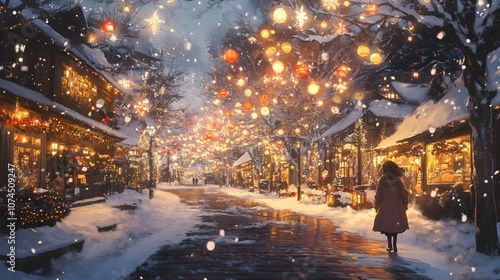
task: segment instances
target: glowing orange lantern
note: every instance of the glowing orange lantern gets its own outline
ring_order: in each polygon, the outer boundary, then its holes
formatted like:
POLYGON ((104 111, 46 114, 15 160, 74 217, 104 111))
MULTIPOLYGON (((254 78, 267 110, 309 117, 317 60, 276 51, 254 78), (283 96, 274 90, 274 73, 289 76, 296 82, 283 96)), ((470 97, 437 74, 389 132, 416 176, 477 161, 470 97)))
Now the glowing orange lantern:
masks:
POLYGON ((364 94, 361 92, 357 92, 356 94, 355 92, 354 99, 357 100, 362 100, 364 98, 364 94))
POLYGON ((110 33, 114 31, 115 27, 112 21, 108 20, 104 22, 101 27, 103 31, 110 33))
POLYGON ((221 90, 220 88, 219 95, 221 98, 225 98, 228 97, 228 90, 224 88, 222 88, 221 90))
POLYGON ((229 110, 226 111, 226 116, 229 117, 233 117, 233 113, 229 110))
POLYGON ((263 105, 267 104, 269 100, 269 97, 265 94, 263 94, 259 96, 259 102, 263 105))
POLYGON ((281 47, 284 53, 290 53, 292 50, 292 45, 290 43, 284 42, 286 43, 283 43, 281 47))
POLYGON ((274 21, 278 24, 282 24, 282 23, 286 22, 287 18, 287 13, 284 8, 278 7, 280 8, 275 9, 272 16, 274 21))
POLYGON ((382 59, 381 55, 377 53, 372 53, 374 54, 370 55, 370 62, 375 65, 379 65, 382 61, 382 59))
POLYGON ((366 10, 368 14, 372 15, 376 15, 378 11, 378 6, 374 4, 371 4, 367 6, 366 10))
POLYGON ((307 65, 300 63, 298 63, 295 67, 295 72, 297 76, 303 78, 308 76, 308 69, 307 65))
POLYGON ((235 124, 231 122, 231 123, 228 124, 228 128, 229 130, 233 130, 237 127, 236 126, 235 124))
POLYGON ((218 125, 214 122, 212 122, 210 126, 212 129, 215 129, 217 126, 218 125))
POLYGON ((366 57, 370 55, 370 50, 368 46, 364 45, 360 45, 357 50, 357 54, 361 57, 366 57))
POLYGON ((246 101, 243 103, 243 107, 247 110, 251 110, 253 108, 252 104, 248 101, 246 101))
POLYGON ((313 82, 314 83, 309 84, 308 88, 308 92, 312 95, 314 95, 318 93, 320 88, 320 87, 317 83, 313 82))
POLYGON ((342 78, 346 77, 348 73, 349 69, 345 66, 343 65, 339 67, 338 67, 336 71, 337 75, 342 78))
POLYGON ((231 49, 228 49, 224 54, 224 60, 230 63, 232 63, 236 62, 238 58, 238 54, 235 50, 231 49))
POLYGON ((262 38, 266 38, 265 39, 269 38, 270 34, 270 31, 267 29, 263 29, 260 34, 262 38))
POLYGON ((214 137, 213 133, 209 132, 210 133, 207 133, 205 138, 208 140, 214 139, 212 138, 214 137))
POLYGON ((278 74, 282 73, 285 67, 283 63, 284 62, 282 62, 278 60, 278 61, 273 62, 272 67, 273 71, 274 71, 278 74))

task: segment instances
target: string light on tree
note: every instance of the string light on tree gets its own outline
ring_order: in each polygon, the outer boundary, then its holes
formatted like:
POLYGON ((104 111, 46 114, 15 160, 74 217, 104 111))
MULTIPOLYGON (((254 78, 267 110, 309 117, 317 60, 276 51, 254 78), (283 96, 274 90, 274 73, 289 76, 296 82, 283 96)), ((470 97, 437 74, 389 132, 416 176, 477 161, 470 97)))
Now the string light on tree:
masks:
POLYGON ((228 96, 228 90, 224 88, 222 88, 221 90, 220 88, 219 95, 221 98, 227 98, 228 96))
POLYGON ((267 116, 271 113, 270 112, 269 108, 264 106, 264 107, 261 108, 261 113, 263 116, 267 116))
POLYGON ((344 78, 347 76, 349 71, 350 71, 349 67, 345 66, 346 65, 342 65, 340 66, 336 69, 336 73, 339 77, 344 78))
POLYGON ((336 10, 338 6, 339 8, 339 4, 338 0, 322 0, 321 3, 324 8, 329 11, 332 10, 336 10))
POLYGON ((250 101, 245 101, 243 104, 243 108, 247 110, 251 110, 253 107, 250 101))
POLYGON ((374 4, 369 4, 368 6, 367 4, 366 12, 370 15, 376 15, 378 11, 378 6, 374 4))
POLYGON ((265 94, 263 94, 259 96, 259 101, 262 105, 266 105, 268 103, 269 99, 269 97, 265 94))

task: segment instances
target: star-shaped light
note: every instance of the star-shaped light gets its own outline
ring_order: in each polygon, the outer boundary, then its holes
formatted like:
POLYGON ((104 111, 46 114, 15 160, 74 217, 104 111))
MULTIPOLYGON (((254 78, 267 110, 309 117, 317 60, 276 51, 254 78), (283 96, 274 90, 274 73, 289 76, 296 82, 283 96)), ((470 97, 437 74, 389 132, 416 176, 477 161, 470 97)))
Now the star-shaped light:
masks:
POLYGON ((148 28, 150 27, 152 30, 153 34, 156 34, 157 30, 158 32, 159 26, 163 23, 165 23, 165 21, 161 20, 158 15, 156 10, 151 17, 144 20, 148 23, 148 28))
POLYGON ((300 28, 302 28, 305 22, 308 18, 307 14, 304 10, 304 8, 302 5, 299 11, 296 11, 296 16, 297 24, 298 24, 300 28))

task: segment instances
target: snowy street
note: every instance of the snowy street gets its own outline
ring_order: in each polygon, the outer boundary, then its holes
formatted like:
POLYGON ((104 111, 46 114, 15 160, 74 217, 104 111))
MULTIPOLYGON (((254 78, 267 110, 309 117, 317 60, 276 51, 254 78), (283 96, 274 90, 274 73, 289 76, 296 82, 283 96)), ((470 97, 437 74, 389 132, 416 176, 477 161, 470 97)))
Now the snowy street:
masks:
POLYGON ((180 196, 183 202, 194 207, 203 209, 201 218, 203 222, 196 225, 194 229, 188 232, 186 239, 179 244, 171 244, 162 248, 127 279, 418 279, 427 278, 416 274, 404 267, 406 260, 385 252, 383 243, 369 240, 347 232, 339 232, 337 227, 328 219, 300 214, 286 210, 275 210, 265 205, 225 194, 219 193, 217 189, 206 189, 202 187, 194 189, 173 189, 168 191, 180 196))
MULTIPOLYGON (((278 198, 276 194, 253 192, 247 190, 215 185, 171 185, 160 183, 151 201, 146 190, 142 193, 131 190, 109 196, 105 202, 73 208, 69 216, 53 227, 47 226, 16 232, 16 241, 19 256, 35 255, 81 239, 85 240, 82 252, 69 253, 52 261, 52 271, 45 275, 29 275, 20 271, 10 272, 6 266, 0 266, 0 278, 9 280, 26 279, 106 279, 158 279, 178 279, 178 275, 188 279, 229 279, 251 279, 256 274, 264 279, 299 276, 303 279, 321 279, 322 275, 351 277, 383 278, 412 279, 410 270, 430 279, 497 279, 500 263, 498 257, 487 257, 474 251, 474 224, 455 221, 433 221, 424 217, 412 206, 408 211, 410 230, 400 235, 400 251, 395 258, 385 251, 385 236, 371 230, 375 213, 374 209, 354 210, 349 207, 343 208, 331 207, 306 199, 298 203, 295 197, 278 198), (98 228, 115 225, 115 229, 99 232, 98 228), (137 206, 132 210, 122 210, 124 205, 137 206)), ((0 249, 4 255, 7 242, 1 239, 0 249)))

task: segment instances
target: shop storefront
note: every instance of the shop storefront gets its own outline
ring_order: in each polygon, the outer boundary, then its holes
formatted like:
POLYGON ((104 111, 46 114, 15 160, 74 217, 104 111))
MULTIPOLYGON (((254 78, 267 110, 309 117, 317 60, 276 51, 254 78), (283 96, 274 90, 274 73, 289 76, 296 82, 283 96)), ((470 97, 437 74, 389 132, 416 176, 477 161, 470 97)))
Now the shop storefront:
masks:
POLYGON ((2 158, 0 165, 2 182, 7 182, 7 167, 10 163, 15 167, 17 186, 20 190, 53 189, 60 189, 65 192, 70 188, 75 190, 77 196, 79 186, 91 186, 111 180, 110 176, 114 173, 113 155, 117 142, 125 138, 125 136, 96 121, 74 112, 70 115, 59 112, 68 112, 68 109, 60 105, 49 106, 53 111, 46 111, 44 107, 54 103, 37 92, 20 86, 11 87, 11 83, 0 79, 0 89, 4 89, 0 98, 0 114, 1 142, 0 151, 2 158), (61 177, 62 184, 55 184, 57 176, 61 177))
POLYGON ((433 142, 426 145, 425 162, 426 184, 428 191, 437 188, 448 188, 451 186, 462 186, 464 190, 468 190, 471 182, 471 154, 470 135, 464 135, 437 142, 433 142))

